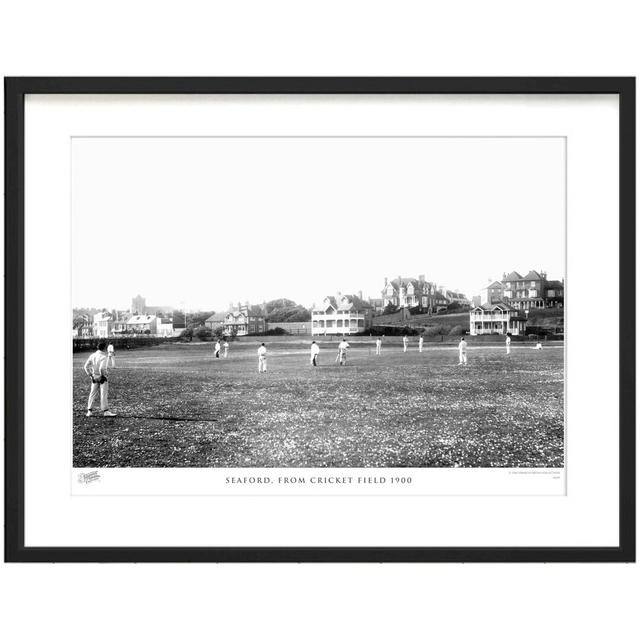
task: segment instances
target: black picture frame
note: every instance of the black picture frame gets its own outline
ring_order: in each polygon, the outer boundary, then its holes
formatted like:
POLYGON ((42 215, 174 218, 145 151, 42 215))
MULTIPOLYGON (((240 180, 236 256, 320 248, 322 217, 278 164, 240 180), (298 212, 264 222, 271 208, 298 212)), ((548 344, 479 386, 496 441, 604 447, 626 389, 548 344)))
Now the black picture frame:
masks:
POLYGON ((619 77, 240 77, 26 77, 5 79, 5 493, 5 561, 10 562, 635 562, 635 129, 635 78, 619 77), (621 300, 625 301, 625 312, 620 314, 620 336, 624 336, 625 348, 620 350, 620 415, 611 418, 619 421, 619 545, 608 547, 232 547, 80 547, 26 547, 24 539, 24 337, 24 174, 25 144, 24 107, 26 94, 524 94, 615 94, 619 97, 620 281, 621 300))

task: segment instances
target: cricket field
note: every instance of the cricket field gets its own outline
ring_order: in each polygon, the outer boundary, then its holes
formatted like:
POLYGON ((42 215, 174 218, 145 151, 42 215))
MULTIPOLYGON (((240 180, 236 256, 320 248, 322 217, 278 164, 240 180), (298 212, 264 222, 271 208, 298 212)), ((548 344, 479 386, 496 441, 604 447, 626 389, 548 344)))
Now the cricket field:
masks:
POLYGON ((267 373, 258 373, 257 351, 261 338, 254 341, 231 342, 228 359, 214 358, 212 343, 170 344, 116 353, 116 368, 110 372, 110 406, 118 417, 85 416, 89 382, 81 367, 89 353, 74 353, 73 467, 562 467, 564 463, 564 350, 560 342, 536 352, 529 344, 514 343, 508 356, 502 344, 469 345, 467 366, 459 366, 456 345, 429 345, 419 354, 415 338, 406 354, 398 343, 384 345, 382 355, 376 356, 372 338, 352 340, 346 367, 335 364, 337 341, 320 340, 319 367, 312 367, 309 358, 310 338, 290 341, 264 338, 269 352, 267 373))

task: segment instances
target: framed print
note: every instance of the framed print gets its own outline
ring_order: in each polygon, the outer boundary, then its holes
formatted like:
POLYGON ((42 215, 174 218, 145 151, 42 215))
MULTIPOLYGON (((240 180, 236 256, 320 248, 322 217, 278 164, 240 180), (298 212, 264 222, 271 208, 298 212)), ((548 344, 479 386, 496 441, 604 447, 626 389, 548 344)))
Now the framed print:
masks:
POLYGON ((6 560, 13 561, 557 562, 635 560, 635 88, 634 78, 9 78, 5 79, 6 306, 6 560))

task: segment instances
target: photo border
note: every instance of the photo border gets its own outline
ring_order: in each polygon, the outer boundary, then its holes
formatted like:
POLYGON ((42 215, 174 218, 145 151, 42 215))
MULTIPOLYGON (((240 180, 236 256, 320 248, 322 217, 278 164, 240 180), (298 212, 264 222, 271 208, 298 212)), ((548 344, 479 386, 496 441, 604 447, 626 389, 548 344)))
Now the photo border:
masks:
POLYGON ((635 297, 635 77, 466 77, 445 78, 411 77, 224 77, 29 77, 5 79, 5 562, 635 562, 635 297), (24 111, 26 94, 531 94, 617 94, 619 98, 619 154, 620 292, 624 292, 625 312, 620 314, 619 328, 626 347, 619 350, 619 545, 610 547, 26 547, 24 543, 24 478, 25 460, 24 437, 24 154, 25 144, 24 111))

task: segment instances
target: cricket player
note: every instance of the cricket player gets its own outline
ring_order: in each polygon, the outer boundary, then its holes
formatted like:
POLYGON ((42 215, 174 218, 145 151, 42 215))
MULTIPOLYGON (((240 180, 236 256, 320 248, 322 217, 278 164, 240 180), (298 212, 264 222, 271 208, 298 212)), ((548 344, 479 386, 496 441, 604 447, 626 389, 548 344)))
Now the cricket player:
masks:
POLYGON ((506 348, 506 352, 508 356, 510 353, 511 338, 507 333, 506 342, 505 340, 506 348))
POLYGON ((422 353, 423 347, 423 342, 424 340, 422 335, 420 335, 418 343, 418 349, 420 353, 422 353))
POLYGON ((84 365, 84 370, 91 379, 91 385, 86 416, 89 417, 93 416, 92 407, 99 393, 100 397, 100 408, 104 417, 113 417, 117 415, 109 410, 108 401, 108 357, 107 346, 105 342, 99 342, 97 350, 87 360, 84 365))
POLYGON ((407 351, 408 343, 408 338, 407 336, 403 336, 403 350, 406 354, 407 351))
POLYGON ((467 365, 467 344, 464 337, 462 337, 458 346, 459 354, 459 365, 467 365))
POLYGON ((219 340, 217 340, 214 346, 214 353, 216 358, 218 358, 220 357, 220 353, 221 345, 219 340))
POLYGON ((107 348, 107 366, 111 368, 115 368, 115 352, 113 344, 109 344, 107 348))
POLYGON ((534 349, 538 350, 542 350, 542 345, 540 341, 539 340, 534 348, 534 349))
POLYGON ((350 347, 344 336, 338 346, 338 354, 336 358, 336 362, 341 366, 346 365, 347 351, 350 347))
POLYGON ((317 341, 312 341, 310 353, 310 362, 314 367, 317 366, 318 354, 319 356, 320 350, 319 345, 315 342, 317 341))
POLYGON ((223 358, 225 358, 226 359, 228 355, 229 344, 226 339, 225 339, 223 343, 222 342, 223 354, 223 358))
POLYGON ((382 340, 379 336, 376 340, 375 344, 376 346, 376 355, 381 355, 382 340))
POLYGON ((265 344, 261 342, 261 346, 258 349, 258 372, 267 372, 267 360, 266 358, 267 354, 267 350, 265 344))

